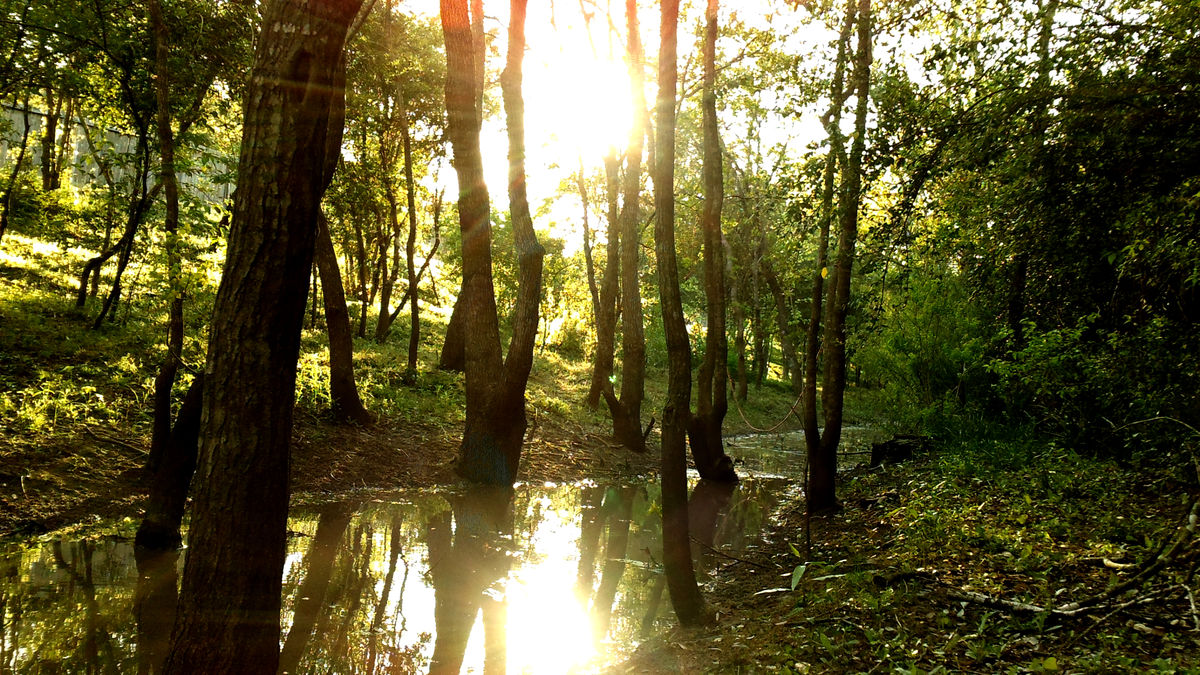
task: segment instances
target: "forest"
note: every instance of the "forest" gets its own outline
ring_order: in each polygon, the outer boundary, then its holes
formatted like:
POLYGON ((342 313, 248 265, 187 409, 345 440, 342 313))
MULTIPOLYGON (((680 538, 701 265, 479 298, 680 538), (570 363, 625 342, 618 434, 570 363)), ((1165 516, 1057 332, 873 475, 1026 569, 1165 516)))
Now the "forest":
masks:
POLYGON ((0 673, 215 673, 1200 672, 1200 8, 1194 0, 624 0, 0 0, 0 673))

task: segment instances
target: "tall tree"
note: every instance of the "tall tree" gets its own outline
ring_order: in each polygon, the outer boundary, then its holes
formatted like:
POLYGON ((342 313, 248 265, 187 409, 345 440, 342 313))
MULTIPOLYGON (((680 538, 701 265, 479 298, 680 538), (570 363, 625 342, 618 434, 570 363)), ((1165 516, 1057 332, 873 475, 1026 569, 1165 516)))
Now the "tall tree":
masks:
POLYGON ((351 421, 365 425, 373 422, 373 418, 362 402, 355 379, 353 365, 353 339, 341 276, 327 218, 323 212, 318 216, 318 227, 314 253, 316 265, 321 284, 329 346, 331 411, 336 421, 351 421))
MULTIPOLYGON (((464 372, 466 359, 466 338, 465 295, 468 291, 465 269, 462 283, 451 314, 439 359, 439 369, 464 372)), ((482 125, 487 50, 483 22, 482 0, 470 0, 470 25, 472 68, 475 90, 473 105, 475 109, 475 125, 477 134, 482 125)))
POLYGON ((501 79, 509 136, 509 199, 520 271, 517 307, 507 357, 502 352, 492 271, 489 203, 479 146, 480 114, 477 70, 478 55, 465 0, 441 0, 441 14, 447 54, 446 102, 448 129, 459 186, 458 210, 462 235, 463 287, 459 300, 465 331, 466 421, 458 469, 465 478, 482 483, 511 485, 516 476, 526 424, 525 387, 532 364, 538 318, 543 250, 534 233, 525 190, 522 67, 524 47, 525 1, 512 0, 508 58, 501 79))
POLYGON ((627 31, 627 55, 631 86, 632 120, 622 190, 619 243, 620 252, 622 360, 621 392, 618 400, 610 382, 604 382, 602 391, 613 422, 614 437, 623 445, 636 452, 644 452, 649 429, 643 430, 641 426, 641 412, 644 395, 646 352, 640 283, 641 261, 641 185, 643 145, 647 134, 648 124, 644 87, 643 50, 640 40, 640 27, 635 0, 626 0, 627 31))
POLYGON ((836 487, 837 449, 841 439, 846 381, 846 319, 848 311, 862 188, 862 161, 865 148, 866 124, 869 103, 872 27, 870 0, 858 0, 856 15, 857 38, 852 87, 856 98, 854 136, 846 163, 838 209, 839 225, 836 261, 827 305, 822 348, 825 353, 823 374, 822 405, 824 425, 820 435, 818 452, 814 455, 810 446, 810 474, 807 494, 808 508, 811 514, 837 508, 836 487))
POLYGON ((170 100, 169 33, 163 10, 161 0, 150 0, 149 4, 155 47, 154 72, 155 76, 156 118, 160 166, 159 179, 165 187, 164 194, 166 204, 164 226, 169 298, 167 349, 155 381, 154 400, 154 420, 149 462, 151 472, 156 469, 168 441, 171 423, 172 392, 182 360, 184 332, 182 268, 179 235, 179 192, 175 166, 175 147, 170 100))
POLYGON ((587 189, 583 173, 582 160, 578 177, 578 188, 583 203, 585 260, 592 299, 596 341, 593 357, 591 383, 584 403, 591 409, 597 408, 604 388, 614 369, 614 349, 616 322, 616 301, 620 261, 620 234, 618 216, 618 189, 619 161, 615 149, 604 157, 608 211, 607 238, 605 264, 598 290, 596 285, 588 215, 587 189))
POLYGON ((214 310, 207 360, 198 476, 178 616, 165 672, 272 672, 278 667, 280 601, 286 542, 290 445, 296 367, 320 201, 329 177, 312 168, 323 166, 330 117, 344 93, 336 86, 347 29, 359 7, 359 0, 271 0, 264 9, 262 29, 244 103, 244 127, 227 258, 214 310))
POLYGON ((688 434, 694 465, 702 478, 721 481, 735 481, 737 477, 731 460, 724 452, 722 427, 728 408, 728 348, 726 330, 725 244, 721 223, 724 189, 721 142, 716 114, 716 43, 718 32, 718 0, 708 0, 706 11, 706 25, 703 52, 703 164, 704 202, 701 223, 703 238, 703 264, 707 317, 704 355, 697 377, 697 411, 688 424, 688 434))
POLYGON ((677 85, 677 37, 679 0, 662 0, 656 119, 654 186, 656 211, 655 246, 659 279, 659 295, 668 354, 668 388, 663 414, 661 463, 664 564, 669 593, 677 616, 684 626, 696 625, 705 622, 705 604, 696 582, 690 548, 687 503, 686 454, 686 430, 690 415, 691 371, 690 345, 683 314, 675 249, 674 216, 675 104, 677 85))

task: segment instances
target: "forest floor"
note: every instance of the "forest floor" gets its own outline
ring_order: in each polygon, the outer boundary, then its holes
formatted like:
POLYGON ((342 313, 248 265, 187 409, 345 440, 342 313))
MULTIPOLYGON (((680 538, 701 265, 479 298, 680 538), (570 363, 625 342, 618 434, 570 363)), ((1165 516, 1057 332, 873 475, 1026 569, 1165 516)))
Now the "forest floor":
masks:
POLYGON ((1074 454, 1049 443, 995 438, 963 445, 944 440, 939 449, 906 464, 850 471, 841 478, 842 511, 811 520, 811 550, 804 546, 805 518, 803 502, 786 504, 773 520, 769 546, 744 560, 727 560, 706 597, 717 618, 711 626, 674 631, 644 643, 616 673, 866 672, 941 673, 1133 672, 1200 673, 1200 614, 1196 601, 1200 550, 1194 478, 1167 466, 1133 467, 1074 454), (1073 614, 1071 602, 1084 606, 1073 614))

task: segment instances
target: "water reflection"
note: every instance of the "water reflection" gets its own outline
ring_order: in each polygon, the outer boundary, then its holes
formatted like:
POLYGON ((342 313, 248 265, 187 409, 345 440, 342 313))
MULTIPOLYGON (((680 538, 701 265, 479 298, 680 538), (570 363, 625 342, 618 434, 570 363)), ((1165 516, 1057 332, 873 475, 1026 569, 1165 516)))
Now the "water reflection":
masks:
MULTIPOLYGON (((289 548, 285 565, 280 672, 297 673, 591 672, 621 658, 645 634, 673 623, 662 580, 660 491, 655 481, 641 483, 521 486, 514 490, 450 490, 413 492, 365 504, 329 504, 293 510, 289 548)), ((172 623, 180 562, 178 553, 140 558, 129 541, 103 538, 75 541, 52 535, 38 540, 0 543, 0 672, 154 673, 159 667, 172 623)), ((702 583, 710 584, 727 568, 753 561, 770 516, 783 496, 799 490, 802 459, 795 451, 751 446, 742 438, 730 444, 730 454, 743 459, 743 480, 735 485, 694 481, 689 503, 695 561, 702 583)))

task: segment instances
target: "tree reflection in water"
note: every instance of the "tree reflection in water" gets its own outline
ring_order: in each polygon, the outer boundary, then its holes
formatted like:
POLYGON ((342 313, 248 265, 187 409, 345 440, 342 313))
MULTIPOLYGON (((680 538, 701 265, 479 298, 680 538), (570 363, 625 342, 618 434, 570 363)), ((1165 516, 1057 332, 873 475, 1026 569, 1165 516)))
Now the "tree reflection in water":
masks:
POLYGON ((135 558, 138 577, 134 597, 134 611, 137 630, 137 672, 141 675, 159 673, 167 653, 176 611, 179 560, 181 551, 177 549, 163 550, 135 547, 135 558))
POLYGON ((511 566, 512 536, 512 489, 503 487, 474 489, 471 493, 451 497, 452 513, 443 513, 427 522, 426 531, 430 576, 434 585, 436 636, 430 670, 430 674, 460 673, 471 631, 482 609, 485 638, 484 673, 504 673, 507 657, 505 628, 506 612, 504 588, 497 583, 506 577, 511 566))
MULTIPOLYGON (((397 500, 302 507, 292 514, 282 601, 282 669, 288 672, 381 673, 446 672, 501 672, 543 672, 598 669, 634 647, 639 626, 653 627, 670 614, 662 587, 660 491, 656 483, 618 485, 542 485, 459 494, 436 490, 407 493, 397 500)), ((174 610, 179 553, 145 556, 127 538, 95 536, 78 540, 63 537, 2 545, 0 554, 0 672, 157 673, 174 610)), ((730 487, 700 482, 689 496, 690 511, 698 568, 714 576, 736 562, 709 549, 738 553, 753 545, 788 480, 747 476, 730 496, 730 487)))

